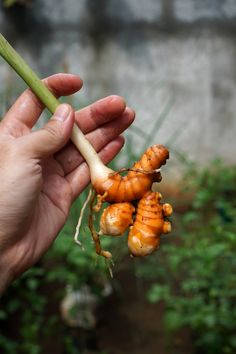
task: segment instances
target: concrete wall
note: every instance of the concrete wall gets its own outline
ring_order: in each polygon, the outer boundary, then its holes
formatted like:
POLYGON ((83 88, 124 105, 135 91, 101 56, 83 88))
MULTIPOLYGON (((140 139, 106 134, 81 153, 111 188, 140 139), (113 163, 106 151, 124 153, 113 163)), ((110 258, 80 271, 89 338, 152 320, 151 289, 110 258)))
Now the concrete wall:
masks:
MULTIPOLYGON (((84 79, 84 89, 76 96, 78 101, 84 104, 111 93, 123 95, 128 103, 134 108, 137 114, 136 126, 146 133, 155 132, 155 137, 149 142, 172 143, 175 150, 183 152, 202 163, 206 163, 215 156, 221 156, 231 163, 236 163, 236 61, 236 0, 76 0, 32 0, 29 7, 19 6, 6 10, 0 9, 0 29, 34 68, 44 76, 62 70, 64 64, 68 65, 70 71, 78 74, 84 79), (156 123, 161 114, 167 115, 161 126, 156 123)), ((4 79, 7 75, 7 66, 0 61, 1 88, 4 88, 4 79)), ((133 133, 137 143, 141 140, 133 133)))

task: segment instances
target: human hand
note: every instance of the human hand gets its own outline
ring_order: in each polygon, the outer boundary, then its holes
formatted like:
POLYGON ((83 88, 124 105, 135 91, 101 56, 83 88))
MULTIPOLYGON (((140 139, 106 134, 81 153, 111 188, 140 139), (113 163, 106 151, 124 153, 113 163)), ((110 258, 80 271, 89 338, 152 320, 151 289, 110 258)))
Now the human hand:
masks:
MULTIPOLYGON (((60 105, 53 117, 43 128, 37 131, 31 131, 43 109, 42 105, 30 90, 26 90, 18 99, 8 112, 0 124, 0 166, 1 172, 0 197, 0 294, 9 283, 36 262, 50 246, 63 226, 67 218, 70 207, 73 201, 89 183, 89 170, 82 157, 69 139, 75 120, 100 155, 105 163, 109 162, 119 151, 123 145, 124 141, 120 135, 132 122, 134 118, 134 113, 119 96, 110 96, 96 102, 74 114, 72 108, 66 104, 60 105)), ((56 96, 69 95, 79 90, 82 86, 82 82, 79 77, 68 74, 57 74, 46 79, 45 83, 56 96)))

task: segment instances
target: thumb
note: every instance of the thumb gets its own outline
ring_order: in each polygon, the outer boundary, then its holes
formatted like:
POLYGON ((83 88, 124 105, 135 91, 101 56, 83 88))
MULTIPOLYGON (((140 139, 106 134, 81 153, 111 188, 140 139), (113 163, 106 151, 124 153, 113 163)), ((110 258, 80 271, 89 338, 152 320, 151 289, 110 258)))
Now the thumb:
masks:
POLYGON ((24 137, 26 146, 25 145, 26 151, 30 152, 31 156, 37 158, 44 158, 49 156, 53 154, 62 148, 67 142, 71 135, 72 130, 74 121, 74 113, 71 106, 65 104, 59 105, 54 114, 50 120, 43 128, 24 137))

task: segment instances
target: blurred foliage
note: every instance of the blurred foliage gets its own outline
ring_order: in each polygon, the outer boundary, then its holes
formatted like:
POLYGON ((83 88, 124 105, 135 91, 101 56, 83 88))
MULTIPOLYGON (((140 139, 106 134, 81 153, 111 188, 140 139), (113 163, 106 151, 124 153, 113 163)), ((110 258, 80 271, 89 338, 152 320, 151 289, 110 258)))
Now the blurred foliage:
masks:
POLYGON ((236 353, 236 341, 235 337, 236 323, 236 309, 235 305, 236 295, 236 227, 235 223, 236 213, 236 167, 228 167, 215 160, 212 165, 201 171, 195 165, 190 165, 184 180, 185 189, 183 192, 193 196, 183 216, 175 210, 174 228, 175 232, 164 240, 160 253, 153 257, 148 258, 144 264, 137 263, 137 276, 151 280, 152 285, 148 293, 148 299, 152 302, 164 301, 166 307, 165 314, 165 325, 168 332, 173 333, 177 330, 185 327, 191 329, 196 353, 200 347, 200 353, 216 354, 221 353, 236 353), (163 264, 157 268, 157 256, 159 264, 163 264))

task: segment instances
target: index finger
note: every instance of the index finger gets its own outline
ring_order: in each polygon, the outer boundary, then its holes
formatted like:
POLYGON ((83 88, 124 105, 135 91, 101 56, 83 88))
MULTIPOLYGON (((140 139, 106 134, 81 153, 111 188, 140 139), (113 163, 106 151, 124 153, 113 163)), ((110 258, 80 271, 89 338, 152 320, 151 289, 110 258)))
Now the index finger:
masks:
MULTIPOLYGON (((30 89, 26 89, 20 96, 6 114, 4 118, 5 123, 9 122, 13 119, 18 121, 24 124, 30 129, 34 126, 41 114, 44 108, 44 106, 36 96, 30 89)), ((43 80, 43 81, 50 90, 57 97, 64 95, 69 95, 74 93, 78 91, 82 86, 82 80, 78 76, 70 74, 60 73, 51 76, 43 80)))
POLYGON ((125 112, 126 108, 126 104, 124 100, 121 96, 114 95, 110 95, 93 103, 86 107, 81 109, 75 113, 75 118, 76 122, 84 134, 88 133, 109 122, 121 116, 125 112))

